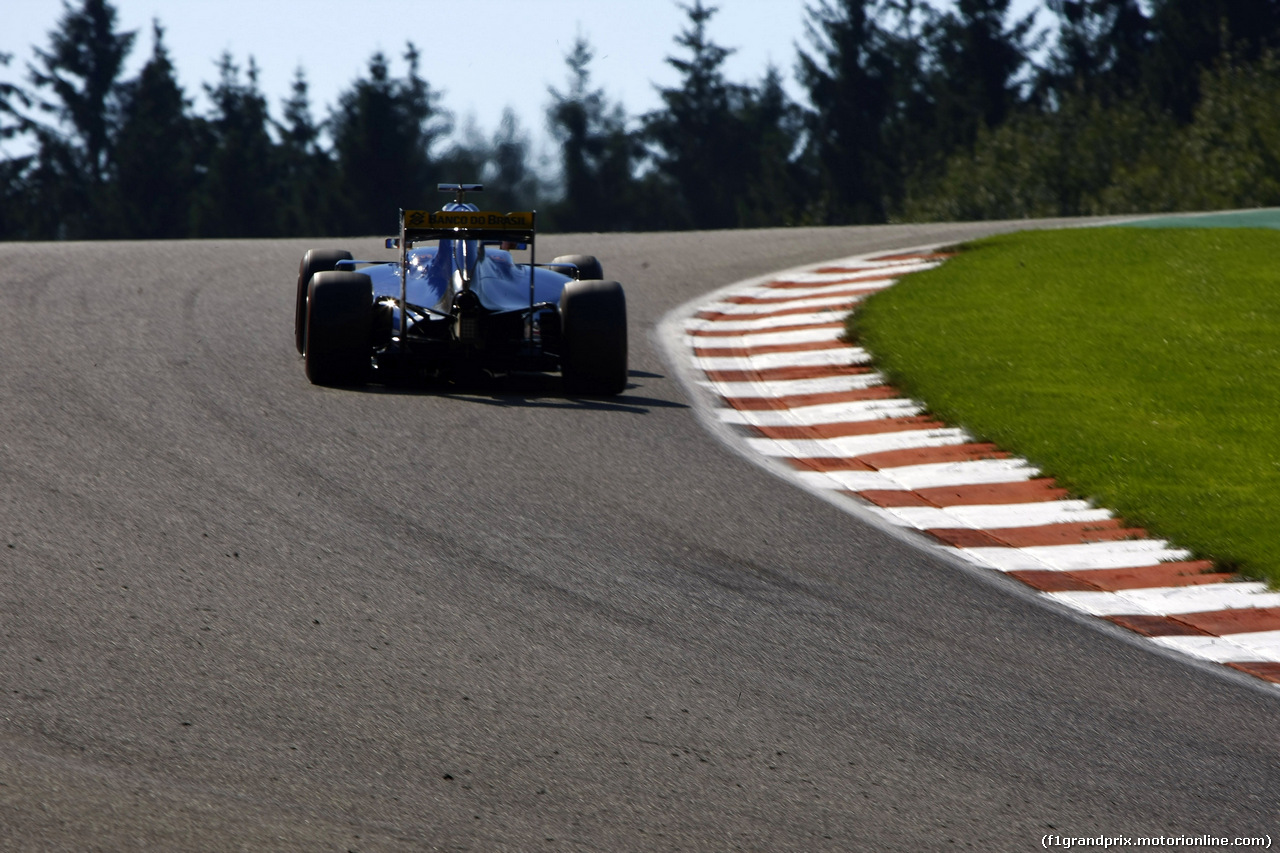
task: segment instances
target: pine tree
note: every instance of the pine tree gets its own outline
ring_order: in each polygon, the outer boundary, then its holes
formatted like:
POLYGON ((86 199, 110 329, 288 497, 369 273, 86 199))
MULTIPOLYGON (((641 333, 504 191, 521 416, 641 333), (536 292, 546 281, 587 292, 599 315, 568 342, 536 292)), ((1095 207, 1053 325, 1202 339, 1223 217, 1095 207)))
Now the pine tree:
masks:
POLYGON ((1138 95, 1142 82, 1143 64, 1150 48, 1151 25, 1138 0, 1049 0, 1049 8, 1058 18, 1058 35, 1040 84, 1042 91, 1058 100, 1072 94, 1099 98, 1106 103, 1138 95))
POLYGON ((888 10, 877 0, 822 0, 808 11, 807 32, 814 54, 799 53, 797 73, 813 107, 806 116, 810 154, 821 189, 815 197, 813 217, 828 224, 885 222, 899 174, 895 155, 886 144, 886 122, 894 115, 895 71, 892 36, 877 23, 877 17, 888 10))
POLYGON ((1152 42, 1150 54, 1144 64, 1145 78, 1149 91, 1160 107, 1169 111, 1182 123, 1190 122, 1200 95, 1200 75, 1213 68, 1220 56, 1229 55, 1233 61, 1249 62, 1258 58, 1267 50, 1280 49, 1280 0, 1154 0, 1151 18, 1152 42))
MULTIPOLYGON (((0 239, 18 239, 31 236, 29 232, 30 220, 27 209, 28 193, 26 178, 34 156, 27 154, 22 156, 4 156, 0 157, 0 239)), ((24 110, 30 108, 31 101, 26 92, 15 83, 0 81, 0 156, 5 153, 4 142, 20 137, 27 132, 28 124, 24 116, 24 110)), ((0 66, 8 66, 12 61, 12 54, 0 53, 0 66)))
MULTIPOLYGON (((18 84, 0 80, 0 142, 12 139, 26 131, 28 126, 23 114, 24 110, 31 108, 31 98, 18 84)), ((0 67, 5 67, 11 64, 13 58, 12 54, 0 52, 0 67)))
POLYGON ((601 89, 592 88, 590 70, 593 51, 585 38, 579 36, 566 58, 570 73, 569 88, 563 94, 553 87, 548 89, 553 99, 547 114, 548 125, 555 139, 560 143, 561 175, 563 199, 551 208, 551 220, 556 228, 567 231, 602 231, 621 230, 636 226, 636 183, 632 172, 643 151, 641 144, 626 130, 626 117, 621 105, 610 105, 601 89))
POLYGON ((153 23, 153 53, 137 78, 124 85, 121 97, 121 126, 116 138, 112 177, 114 224, 119 236, 134 238, 179 238, 189 235, 192 198, 195 183, 192 121, 188 113, 189 105, 175 77, 174 69, 163 43, 163 30, 158 21, 153 23))
POLYGON ((336 168, 330 155, 320 144, 323 126, 314 120, 310 106, 309 87, 304 71, 300 66, 296 72, 291 88, 291 96, 283 102, 283 122, 274 124, 279 138, 280 176, 281 186, 278 233, 288 236, 318 236, 332 233, 337 223, 334 199, 336 188, 336 168))
POLYGON ((672 194, 681 201, 682 222, 671 222, 672 227, 684 226, 704 229, 725 228, 737 225, 736 183, 749 169, 740 114, 746 99, 745 88, 726 81, 720 67, 733 50, 716 45, 708 36, 707 25, 717 10, 696 0, 692 6, 682 6, 691 24, 674 41, 689 52, 688 58, 668 57, 666 62, 682 74, 680 87, 659 90, 665 108, 646 115, 643 119, 647 138, 655 145, 654 164, 672 194))
POLYGON ((224 53, 218 62, 219 80, 215 86, 205 85, 206 93, 213 105, 213 112, 207 124, 210 137, 206 171, 197 193, 193 218, 194 235, 204 237, 261 237, 273 234, 277 220, 278 198, 278 176, 275 146, 268 132, 269 119, 266 101, 258 86, 256 65, 250 57, 245 83, 241 81, 239 68, 228 53, 224 53))
POLYGON ((883 155, 881 194, 885 201, 885 216, 894 218, 901 208, 906 186, 910 181, 931 178, 940 170, 955 141, 954 136, 943 123, 943 113, 939 108, 936 70, 941 49, 931 40, 937 38, 941 13, 921 0, 887 0, 875 8, 877 66, 890 72, 884 77, 886 113, 881 120, 879 142, 883 155))
MULTIPOLYGON (((498 207, 491 194, 498 189, 485 179, 485 172, 492 158, 492 146, 473 116, 468 115, 460 129, 456 129, 450 134, 448 147, 433 160, 432 168, 442 181, 453 183, 477 182, 485 185, 485 195, 472 198, 471 202, 487 206, 498 207)), ((436 205, 445 203, 444 197, 437 197, 436 205)))
POLYGON ((531 209, 537 206, 539 183, 530 163, 530 139, 520 126, 517 116, 511 108, 505 108, 499 126, 493 135, 482 180, 486 186, 486 205, 499 210, 531 209))
POLYGON ((812 190, 798 156, 803 130, 803 113, 789 98, 783 88, 781 74, 770 65, 759 87, 746 90, 746 100, 739 113, 747 155, 745 160, 746 170, 736 178, 736 224, 740 227, 764 227, 801 224, 805 220, 807 199, 812 190))
POLYGON ((1030 41, 1035 12, 1008 23, 1010 0, 958 0, 955 11, 944 14, 932 25, 929 40, 933 49, 932 93, 934 97, 941 144, 946 153, 972 146, 980 128, 994 129, 1002 124, 1023 101, 1021 91, 1028 82, 1029 56, 1034 46, 1030 41))
POLYGON ((65 2, 57 29, 51 32, 49 49, 35 49, 37 64, 28 66, 38 109, 53 122, 32 119, 28 124, 38 141, 37 163, 31 173, 32 208, 40 217, 33 229, 42 236, 89 237, 101 235, 114 132, 118 116, 119 76, 136 34, 116 31, 116 9, 105 0, 85 0, 82 6, 74 9, 65 2))
POLYGON ((351 89, 340 95, 338 105, 330 120, 337 163, 342 229, 349 233, 374 234, 394 228, 397 208, 411 209, 436 203, 436 182, 454 179, 439 174, 430 149, 451 129, 448 114, 437 106, 438 95, 418 73, 419 53, 411 43, 404 55, 409 67, 406 78, 392 78, 386 56, 379 52, 369 60, 369 77, 357 80, 351 89))

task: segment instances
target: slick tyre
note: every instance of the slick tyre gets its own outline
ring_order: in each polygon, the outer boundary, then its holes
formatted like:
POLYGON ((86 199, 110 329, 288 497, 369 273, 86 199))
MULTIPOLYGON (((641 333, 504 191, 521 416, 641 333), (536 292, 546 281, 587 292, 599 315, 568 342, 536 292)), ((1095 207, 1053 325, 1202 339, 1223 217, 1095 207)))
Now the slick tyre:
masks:
POLYGON ((305 253, 300 263, 296 289, 295 334, 296 347, 299 354, 304 353, 304 337, 305 333, 307 290, 311 277, 318 272, 335 270, 339 261, 353 259, 351 252, 339 250, 313 249, 305 253))
POLYGON ((575 254, 555 257, 551 265, 573 265, 578 269, 575 278, 581 280, 596 280, 603 279, 603 272, 601 263, 595 257, 590 255, 575 254))
POLYGON ((568 393, 592 395, 616 395, 626 388, 628 373, 628 351, 625 295, 621 285, 617 281, 584 280, 569 282, 564 288, 559 304, 562 332, 561 368, 565 389, 568 393))
POLYGON ((371 279, 368 275, 343 271, 326 271, 313 275, 308 286, 304 343, 305 375, 316 385, 351 387, 363 385, 368 381, 371 369, 371 340, 373 312, 371 279))

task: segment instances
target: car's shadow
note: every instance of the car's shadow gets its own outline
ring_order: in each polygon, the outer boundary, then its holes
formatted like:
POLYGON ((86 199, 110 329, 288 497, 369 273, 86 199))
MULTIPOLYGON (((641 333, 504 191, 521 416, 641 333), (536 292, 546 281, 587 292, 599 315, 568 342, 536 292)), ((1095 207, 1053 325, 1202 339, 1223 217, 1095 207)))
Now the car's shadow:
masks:
POLYGON ((612 411, 641 414, 660 408, 688 409, 688 404, 637 394, 645 386, 633 380, 665 379, 665 375, 633 370, 629 372, 629 382, 626 390, 616 396, 585 396, 566 394, 558 375, 537 373, 517 373, 450 381, 430 380, 374 384, 358 389, 365 393, 414 396, 432 396, 489 406, 612 411))

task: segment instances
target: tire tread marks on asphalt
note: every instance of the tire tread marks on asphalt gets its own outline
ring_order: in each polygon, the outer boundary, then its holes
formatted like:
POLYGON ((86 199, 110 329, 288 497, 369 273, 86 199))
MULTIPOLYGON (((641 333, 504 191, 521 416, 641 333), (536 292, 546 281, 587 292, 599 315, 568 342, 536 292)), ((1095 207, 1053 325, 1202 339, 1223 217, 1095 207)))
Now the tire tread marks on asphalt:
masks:
POLYGON ((869 353, 843 341, 843 315, 853 304, 912 272, 934 267, 949 257, 938 250, 862 256, 827 262, 719 291, 683 322, 685 353, 700 381, 719 397, 718 417, 750 452, 783 461, 805 485, 846 497, 890 524, 918 531, 922 544, 942 545, 975 565, 1013 577, 1050 599, 1122 627, 1163 646, 1280 685, 1280 595, 1229 573, 1072 496, 1023 460, 936 420, 891 386, 868 364, 869 353))

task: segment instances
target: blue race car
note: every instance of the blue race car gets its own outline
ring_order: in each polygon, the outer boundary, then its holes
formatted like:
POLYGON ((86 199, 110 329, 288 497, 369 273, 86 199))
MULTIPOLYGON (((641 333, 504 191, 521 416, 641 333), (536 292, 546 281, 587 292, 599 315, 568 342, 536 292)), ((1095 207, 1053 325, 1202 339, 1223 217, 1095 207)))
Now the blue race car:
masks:
POLYGON ((439 211, 401 210, 399 237, 386 239, 387 249, 399 249, 398 261, 354 260, 349 252, 313 249, 302 258, 297 283, 295 338, 311 383, 330 386, 361 386, 368 382, 463 381, 480 375, 560 371, 566 393, 615 396, 626 388, 628 373, 625 295, 619 282, 604 280, 600 262, 588 255, 557 256, 549 265, 534 263, 535 212, 486 212, 464 200, 466 193, 483 190, 480 184, 439 184, 439 190, 455 193, 455 200, 439 211), (529 263, 515 263, 510 252, 528 249, 529 263))

